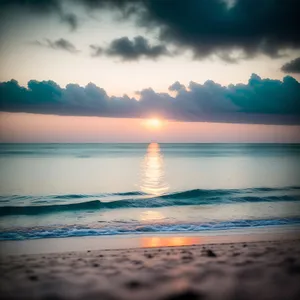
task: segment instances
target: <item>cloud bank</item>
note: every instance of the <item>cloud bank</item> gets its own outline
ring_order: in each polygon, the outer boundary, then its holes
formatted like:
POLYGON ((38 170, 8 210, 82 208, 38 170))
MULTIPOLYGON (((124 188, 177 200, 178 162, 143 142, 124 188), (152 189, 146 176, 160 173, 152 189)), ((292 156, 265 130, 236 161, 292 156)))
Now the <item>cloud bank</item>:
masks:
POLYGON ((157 93, 150 88, 139 91, 140 99, 130 98, 125 95, 121 97, 108 96, 105 90, 91 83, 84 87, 74 84, 68 84, 64 89, 52 81, 29 81, 27 87, 22 87, 14 80, 0 83, 0 111, 7 112, 22 112, 44 114, 111 117, 128 118, 145 118, 157 116, 167 119, 181 121, 199 121, 241 123, 278 124, 300 124, 300 84, 293 77, 287 76, 282 80, 261 79, 258 75, 253 74, 247 84, 240 84, 223 86, 213 81, 207 81, 203 84, 191 82, 187 87, 177 81, 168 88, 177 94, 173 96, 167 93, 157 93))

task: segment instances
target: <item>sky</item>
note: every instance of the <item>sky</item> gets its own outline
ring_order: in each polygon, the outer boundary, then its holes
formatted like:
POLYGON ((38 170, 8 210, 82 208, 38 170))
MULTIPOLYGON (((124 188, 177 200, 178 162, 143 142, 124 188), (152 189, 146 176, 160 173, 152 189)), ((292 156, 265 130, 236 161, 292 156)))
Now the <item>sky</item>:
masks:
POLYGON ((0 0, 0 142, 246 142, 300 142, 300 37, 298 33, 299 23, 300 2, 296 0, 164 0, 47 0, 0 0), (145 126, 145 120, 153 118, 160 119, 160 126, 145 126))

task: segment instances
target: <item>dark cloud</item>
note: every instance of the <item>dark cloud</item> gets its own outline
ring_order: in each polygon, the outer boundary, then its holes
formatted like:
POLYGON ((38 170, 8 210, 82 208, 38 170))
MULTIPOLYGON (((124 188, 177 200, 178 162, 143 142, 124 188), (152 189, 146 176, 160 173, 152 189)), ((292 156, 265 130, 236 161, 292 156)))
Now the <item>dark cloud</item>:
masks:
POLYGON ((136 36, 131 41, 128 37, 124 37, 117 39, 113 40, 107 48, 103 49, 94 45, 89 46, 94 50, 92 56, 98 56, 104 54, 110 56, 120 57, 122 60, 127 61, 138 60, 141 58, 156 59, 161 56, 165 56, 170 55, 167 49, 164 45, 150 45, 148 40, 141 36, 136 36))
POLYGON ((62 23, 67 24, 71 30, 75 30, 78 26, 78 19, 76 15, 69 12, 65 12, 62 6, 63 2, 71 4, 71 1, 53 0, 0 0, 0 12, 5 13, 8 11, 16 11, 22 14, 36 15, 44 17, 49 15, 53 15, 58 17, 62 23))
POLYGON ((62 38, 55 41, 52 41, 48 39, 44 39, 46 40, 42 42, 38 41, 34 42, 33 44, 40 46, 46 47, 57 50, 62 50, 67 51, 74 54, 80 52, 71 42, 65 39, 62 38))
POLYGON ((250 58, 259 54, 264 54, 272 58, 281 57, 283 51, 300 48, 300 37, 298 28, 300 28, 300 0, 237 0, 228 5, 228 1, 222 0, 174 0, 170 1, 150 0, 78 0, 78 2, 91 9, 113 9, 123 12, 124 17, 135 17, 138 26, 144 27, 148 30, 152 29, 159 32, 159 38, 161 42, 175 45, 179 48, 192 50, 196 59, 202 59, 214 53, 227 62, 235 62, 241 59, 250 58))
POLYGON ((300 124, 300 84, 293 77, 287 76, 282 80, 262 79, 253 73, 247 84, 230 85, 226 87, 212 81, 207 81, 203 84, 192 82, 186 87, 178 82, 171 85, 170 90, 176 91, 176 95, 172 96, 167 93, 157 93, 151 89, 145 89, 139 92, 140 97, 139 101, 125 95, 121 97, 108 96, 104 90, 91 83, 84 87, 74 84, 69 84, 63 89, 53 81, 44 81, 40 82, 33 80, 29 81, 27 87, 22 87, 14 80, 7 82, 0 83, 0 111, 11 112, 22 112, 46 114, 88 116, 116 117, 131 118, 144 118, 156 115, 169 119, 181 121, 204 121, 238 123, 285 124, 300 124))
MULTIPOLYGON (((288 50, 300 49, 300 37, 298 28, 300 28, 300 1, 296 0, 238 0, 234 1, 216 0, 174 0, 170 1, 150 0, 69 0, 63 1, 55 0, 0 0, 0 10, 19 7, 24 8, 24 11, 40 14, 57 14, 63 22, 67 22, 71 29, 76 29, 78 23, 75 15, 69 14, 73 4, 91 11, 97 10, 101 13, 107 11, 119 12, 122 16, 119 20, 134 19, 137 26, 143 27, 148 31, 153 30, 162 44, 149 53, 165 51, 164 45, 171 45, 179 50, 190 49, 193 53, 195 59, 202 59, 214 54, 227 62, 233 63, 243 59, 251 58, 259 54, 264 54, 273 58, 281 57, 288 50)), ((116 40, 111 52, 119 55, 125 49, 129 48, 127 57, 134 56, 130 49, 138 47, 129 40, 116 40)))
POLYGON ((283 65, 281 69, 283 72, 290 73, 300 73, 300 57, 297 58, 283 65))
POLYGON ((143 2, 146 9, 143 15, 139 16, 139 22, 142 26, 155 28, 160 25, 160 39, 166 42, 174 43, 180 47, 187 47, 193 50, 195 56, 202 58, 214 53, 225 51, 242 50, 244 55, 251 57, 259 53, 263 53, 271 57, 275 57, 279 56, 281 50, 299 48, 300 46, 300 38, 298 29, 300 25, 300 20, 299 16, 300 8, 300 2, 297 0, 262 0, 258 1, 248 0, 237 0, 233 7, 229 9, 225 1, 215 0, 189 0, 187 1, 175 0, 173 1, 147 1, 143 2))

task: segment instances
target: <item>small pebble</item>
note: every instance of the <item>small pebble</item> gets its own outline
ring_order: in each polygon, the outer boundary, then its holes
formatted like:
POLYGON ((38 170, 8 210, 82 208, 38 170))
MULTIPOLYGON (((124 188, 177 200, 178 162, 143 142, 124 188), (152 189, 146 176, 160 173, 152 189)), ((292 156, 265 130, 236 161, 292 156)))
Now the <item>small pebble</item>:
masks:
POLYGON ((141 287, 141 282, 140 282, 136 280, 131 280, 133 281, 129 281, 126 285, 127 287, 131 289, 135 289, 141 287))
POLYGON ((206 252, 206 255, 209 257, 216 257, 217 256, 212 250, 208 249, 206 252))
POLYGON ((31 281, 37 281, 38 279, 38 277, 36 275, 32 275, 28 277, 31 281))

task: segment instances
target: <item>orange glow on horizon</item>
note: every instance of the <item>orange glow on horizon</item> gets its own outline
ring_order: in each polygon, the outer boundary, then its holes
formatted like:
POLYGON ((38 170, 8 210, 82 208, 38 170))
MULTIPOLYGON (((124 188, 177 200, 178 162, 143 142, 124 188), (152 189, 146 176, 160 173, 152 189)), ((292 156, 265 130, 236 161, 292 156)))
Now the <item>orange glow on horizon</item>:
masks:
POLYGON ((108 118, 76 116, 65 116, 47 115, 23 113, 10 113, 0 112, 0 142, 7 143, 15 142, 28 143, 43 143, 47 142, 58 143, 146 143, 150 141, 169 143, 221 143, 225 142, 230 143, 263 143, 267 142, 278 143, 300 143, 300 126, 274 125, 244 124, 187 122, 177 122, 158 118, 162 122, 162 126, 159 130, 147 128, 145 124, 146 120, 126 118, 108 118))
POLYGON ((160 119, 156 118, 150 118, 152 119, 148 119, 144 121, 144 125, 149 129, 156 130, 160 129, 162 127, 163 123, 160 119))

